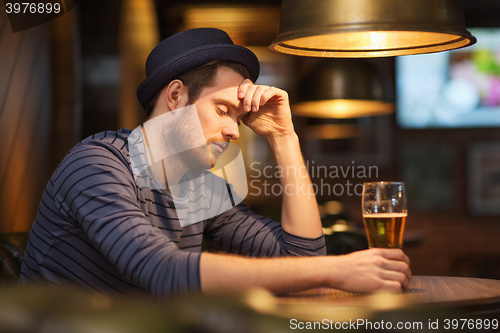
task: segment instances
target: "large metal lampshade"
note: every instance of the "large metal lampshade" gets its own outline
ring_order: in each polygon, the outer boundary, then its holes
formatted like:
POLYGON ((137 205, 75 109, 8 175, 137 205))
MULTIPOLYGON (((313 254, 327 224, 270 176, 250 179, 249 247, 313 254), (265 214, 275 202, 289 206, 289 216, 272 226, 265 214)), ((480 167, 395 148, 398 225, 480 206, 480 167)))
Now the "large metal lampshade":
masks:
POLYGON ((405 55, 438 52, 473 45, 477 40, 466 29, 460 0, 283 0, 281 10, 280 27, 278 36, 268 48, 277 52, 302 56, 325 57, 377 57, 405 55))
POLYGON ((300 102, 293 104, 292 109, 294 115, 319 118, 355 118, 388 114, 394 112, 394 104, 391 98, 392 80, 384 75, 370 61, 363 59, 322 59, 301 81, 298 94, 300 102))

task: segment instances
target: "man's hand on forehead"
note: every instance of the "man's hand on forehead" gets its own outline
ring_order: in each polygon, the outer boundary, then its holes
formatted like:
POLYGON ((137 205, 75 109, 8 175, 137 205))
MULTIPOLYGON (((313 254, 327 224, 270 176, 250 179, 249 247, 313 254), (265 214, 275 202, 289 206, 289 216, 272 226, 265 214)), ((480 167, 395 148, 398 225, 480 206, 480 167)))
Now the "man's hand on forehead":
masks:
POLYGON ((241 106, 247 114, 242 120, 248 126, 257 134, 267 136, 272 136, 277 134, 282 135, 286 135, 294 133, 288 96, 287 92, 272 86, 262 85, 255 85, 251 80, 247 79, 242 82, 238 88, 238 97, 241 102, 241 106))
POLYGON ((242 82, 238 88, 238 98, 242 100, 243 110, 247 112, 251 111, 256 112, 274 95, 273 89, 277 89, 276 88, 264 85, 255 85, 251 80, 247 79, 242 82))

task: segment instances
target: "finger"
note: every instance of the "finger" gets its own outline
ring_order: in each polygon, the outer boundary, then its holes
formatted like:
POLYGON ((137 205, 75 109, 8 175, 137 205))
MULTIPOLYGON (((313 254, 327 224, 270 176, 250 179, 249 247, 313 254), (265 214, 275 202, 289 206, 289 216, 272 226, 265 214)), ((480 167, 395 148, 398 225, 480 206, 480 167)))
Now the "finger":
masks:
POLYGON ((397 260, 392 260, 384 259, 383 263, 382 263, 381 267, 388 270, 403 272, 404 272, 410 269, 409 268, 407 264, 405 262, 397 260))
POLYGON ((380 291, 386 291, 393 292, 397 293, 402 291, 404 288, 404 287, 401 282, 393 280, 385 280, 381 283, 381 287, 377 289, 380 291))
POLYGON ((254 85, 250 85, 252 86, 248 86, 246 93, 243 100, 243 107, 244 111, 248 112, 252 110, 252 100, 256 90, 257 90, 258 86, 254 85))
POLYGON ((402 270, 399 270, 399 272, 403 273, 406 277, 408 281, 410 281, 412 277, 412 274, 410 269, 408 268, 410 267, 407 267, 402 270))
POLYGON ((408 289, 409 285, 409 281, 406 275, 400 272, 398 272, 387 270, 387 271, 382 272, 380 277, 385 280, 391 282, 398 282, 403 289, 408 289))
POLYGON ((259 85, 255 91, 253 96, 252 99, 251 105, 252 109, 250 109, 254 112, 258 111, 261 105, 261 96, 270 88, 269 86, 259 85))
POLYGON ((409 267, 410 265, 410 261, 409 257, 405 254, 404 256, 404 260, 408 265, 409 267))
POLYGON ((247 79, 245 79, 240 85, 238 88, 238 97, 239 99, 243 99, 245 96, 249 87, 253 85, 253 83, 251 80, 247 79))
POLYGON ((283 100, 288 100, 288 95, 286 91, 273 87, 269 87, 269 89, 261 96, 260 103, 261 106, 265 104, 272 98, 276 96, 285 99, 283 100))
POLYGON ((404 253, 401 249, 381 249, 380 253, 384 258, 392 260, 398 260, 406 262, 409 266, 409 259, 404 253))
POLYGON ((402 254, 402 261, 403 261, 408 264, 409 267, 410 264, 410 260, 408 256, 401 250, 402 254))
POLYGON ((412 274, 409 266, 405 261, 395 260, 388 260, 386 259, 381 266, 383 268, 389 270, 396 271, 404 273, 407 277, 408 281, 412 278, 412 274))

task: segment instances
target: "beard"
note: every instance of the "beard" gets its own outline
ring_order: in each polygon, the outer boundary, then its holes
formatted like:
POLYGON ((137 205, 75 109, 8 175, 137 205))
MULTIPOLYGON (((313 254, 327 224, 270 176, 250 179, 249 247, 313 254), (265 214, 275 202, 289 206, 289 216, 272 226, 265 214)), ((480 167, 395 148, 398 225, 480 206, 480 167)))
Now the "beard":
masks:
POLYGON ((229 143, 230 142, 222 139, 217 139, 215 140, 208 140, 208 148, 210 153, 211 161, 211 167, 212 169, 216 165, 219 158, 225 151, 228 147, 229 143))

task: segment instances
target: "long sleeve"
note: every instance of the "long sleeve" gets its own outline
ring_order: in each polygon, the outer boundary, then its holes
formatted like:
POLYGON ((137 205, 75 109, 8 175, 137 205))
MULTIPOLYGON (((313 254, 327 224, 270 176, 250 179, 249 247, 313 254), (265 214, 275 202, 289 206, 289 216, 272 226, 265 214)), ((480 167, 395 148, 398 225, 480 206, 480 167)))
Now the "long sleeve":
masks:
POLYGON ((142 289, 158 297, 187 292, 196 292, 200 290, 199 273, 199 253, 180 250, 175 242, 170 239, 157 228, 151 225, 138 203, 138 189, 135 183, 127 162, 121 154, 111 146, 94 144, 95 145, 79 145, 68 155, 53 177, 54 198, 59 213, 81 228, 93 247, 128 280, 142 289))
MULTIPOLYGON (((200 291, 200 252, 203 237, 209 238, 213 243, 229 252, 259 257, 292 255, 300 256, 325 254, 324 238, 310 239, 295 236, 285 232, 279 223, 251 212, 246 205, 240 204, 217 216, 201 222, 181 227, 174 201, 166 191, 140 188, 134 181, 127 144, 129 130, 124 129, 117 132, 103 132, 86 139, 69 153, 52 176, 43 194, 37 216, 33 224, 20 275, 21 283, 47 281, 52 284, 61 285, 72 282, 93 290, 119 292, 131 295, 137 293, 148 293, 159 297, 200 291)), ((207 191, 206 200, 212 198, 207 191)))
POLYGON ((216 246, 228 252, 255 257, 300 256, 305 256, 326 255, 325 241, 323 236, 314 239, 301 237, 288 233, 282 229, 281 224, 266 217, 253 213, 245 204, 241 203, 210 221, 205 228, 205 236, 216 246))

